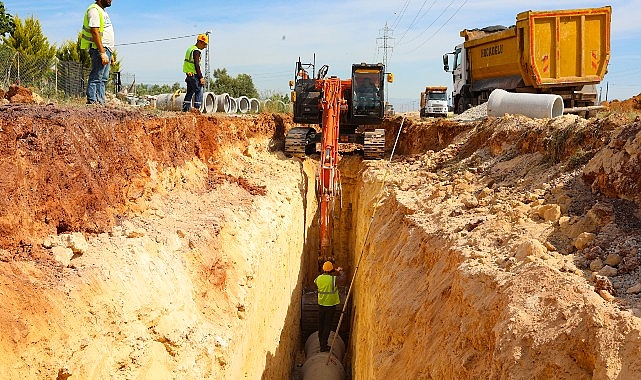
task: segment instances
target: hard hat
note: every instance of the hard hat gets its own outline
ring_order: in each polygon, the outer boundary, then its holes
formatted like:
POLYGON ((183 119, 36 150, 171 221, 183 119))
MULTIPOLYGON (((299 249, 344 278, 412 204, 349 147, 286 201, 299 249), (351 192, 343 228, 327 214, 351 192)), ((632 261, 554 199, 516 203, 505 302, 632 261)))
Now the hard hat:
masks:
POLYGON ((323 265, 322 269, 326 272, 329 272, 333 270, 333 265, 330 261, 326 261, 323 265))
POLYGON ((208 35, 206 34, 199 34, 197 37, 197 41, 201 41, 205 43, 206 44, 208 44, 208 35))

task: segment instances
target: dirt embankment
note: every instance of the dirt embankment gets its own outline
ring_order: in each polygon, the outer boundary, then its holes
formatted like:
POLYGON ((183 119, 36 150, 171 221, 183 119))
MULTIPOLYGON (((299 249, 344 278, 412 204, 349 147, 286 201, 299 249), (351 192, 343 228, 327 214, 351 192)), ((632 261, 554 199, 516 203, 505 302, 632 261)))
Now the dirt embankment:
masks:
MULTIPOLYGON (((235 117, 141 113, 127 110, 28 105, 3 106, 0 119, 0 299, 5 306, 0 314, 0 378, 161 378, 272 379, 289 378, 299 337, 300 290, 314 250, 314 165, 281 155, 282 137, 292 120, 275 115, 235 117)), ((548 121, 509 116, 470 123, 395 118, 386 120, 388 151, 401 130, 394 162, 345 160, 345 213, 337 240, 349 271, 354 269, 362 246, 365 255, 354 293, 355 319, 349 341, 354 379, 411 378, 635 378, 641 375, 636 359, 641 348, 641 245, 639 149, 641 133, 634 115, 613 113, 589 120, 568 116, 548 121), (371 237, 366 238, 372 211, 371 237), (373 207, 380 193, 383 204, 373 207)))
POLYGON ((0 367, 0 378, 133 378, 285 378, 290 374, 298 342, 298 298, 306 212, 302 185, 308 177, 300 163, 277 153, 288 121, 275 114, 246 117, 209 117, 200 115, 152 114, 107 108, 10 105, 0 111, 0 280, 0 298, 5 306, 0 313, 0 367))
POLYGON ((41 240, 47 234, 74 231, 93 233, 107 231, 125 212, 144 209, 147 183, 150 179, 150 162, 155 162, 159 171, 180 166, 196 157, 208 165, 211 185, 225 181, 238 181, 241 186, 250 187, 240 179, 225 176, 219 166, 218 157, 221 148, 236 145, 245 146, 250 138, 266 137, 283 140, 284 122, 279 116, 260 116, 248 121, 236 118, 181 116, 154 117, 133 111, 89 108, 78 109, 60 108, 51 104, 43 107, 13 105, 2 108, 0 123, 0 192, 0 244, 13 255, 40 255, 33 239, 41 240))
MULTIPOLYGON (((570 115, 552 120, 534 120, 514 115, 463 124, 446 121, 424 122, 406 119, 399 143, 404 154, 388 166, 383 163, 372 164, 365 174, 358 209, 373 210, 381 178, 388 178, 384 200, 372 221, 370 240, 364 242, 364 257, 354 293, 356 313, 352 335, 360 339, 352 343, 356 379, 381 379, 399 376, 414 378, 612 379, 641 377, 637 358, 641 348, 641 269, 638 262, 641 257, 641 201, 636 190, 641 182, 641 173, 631 169, 641 156, 639 123, 632 117, 612 114, 602 119, 585 120, 570 115)), ((369 226, 363 221, 356 230, 363 237, 369 226)))

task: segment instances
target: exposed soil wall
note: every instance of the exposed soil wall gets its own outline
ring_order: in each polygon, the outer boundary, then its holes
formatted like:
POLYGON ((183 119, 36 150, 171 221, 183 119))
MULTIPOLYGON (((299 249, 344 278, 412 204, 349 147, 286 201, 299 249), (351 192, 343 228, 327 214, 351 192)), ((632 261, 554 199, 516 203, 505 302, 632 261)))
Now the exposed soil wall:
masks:
MULTIPOLYGON (((314 192, 316 161, 287 158, 281 152, 284 132, 293 125, 287 116, 269 115, 229 117, 163 113, 153 114, 105 108, 68 108, 51 105, 9 105, 0 111, 0 303, 0 378, 140 379, 144 378, 289 379, 298 360, 301 292, 317 274, 318 230, 314 192)), ((641 217, 637 189, 640 132, 634 117, 611 114, 590 121, 569 116, 548 121, 509 116, 468 123, 395 118, 386 120, 389 152, 400 129, 396 159, 364 162, 357 156, 342 157, 343 195, 335 224, 335 254, 351 279, 357 266, 348 352, 353 379, 415 378, 608 379, 641 377, 637 359, 641 352, 641 217)))
MULTIPOLYGON (((413 378, 420 379, 497 378, 524 379, 593 379, 636 378, 640 376, 641 328, 638 297, 630 287, 638 283, 638 266, 628 272, 618 260, 618 270, 607 271, 614 286, 604 276, 604 265, 595 266, 595 249, 605 260, 623 254, 621 239, 632 245, 630 263, 639 256, 638 227, 638 204, 622 204, 590 191, 582 181, 581 166, 574 162, 578 150, 599 152, 587 163, 586 172, 606 161, 602 157, 612 145, 609 139, 626 141, 627 155, 624 160, 609 160, 608 171, 627 183, 637 181, 639 177, 616 170, 639 158, 640 150, 633 148, 639 133, 607 123, 566 117, 553 121, 505 117, 472 124, 460 125, 449 146, 434 139, 431 149, 398 159, 390 165, 380 162, 370 164, 359 187, 357 247, 363 247, 363 256, 354 289, 354 316, 350 349, 353 353, 353 379, 413 378), (580 238, 584 233, 596 238, 585 245, 580 238), (375 194, 382 194, 381 206, 377 207, 375 194), (617 219, 616 213, 628 215, 617 219)), ((409 139, 424 135, 446 135, 453 127, 439 123, 414 123, 404 137, 409 139)), ((626 193, 610 187, 609 195, 626 193)))
POLYGON ((116 379, 202 378, 221 379, 256 378, 289 378, 299 341, 300 301, 304 244, 315 210, 306 203, 309 175, 302 163, 271 151, 281 142, 286 121, 269 115, 238 119, 187 115, 151 117, 133 112, 104 109, 68 109, 13 106, 2 111, 1 143, 3 234, 0 267, 2 309, 0 319, 0 373, 1 378, 116 379))

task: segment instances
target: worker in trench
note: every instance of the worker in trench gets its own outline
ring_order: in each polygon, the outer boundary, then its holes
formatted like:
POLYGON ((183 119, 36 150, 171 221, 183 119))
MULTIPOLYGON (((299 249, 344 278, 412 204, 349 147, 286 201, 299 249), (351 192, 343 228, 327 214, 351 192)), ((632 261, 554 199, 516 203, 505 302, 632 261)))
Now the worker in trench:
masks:
POLYGON ((344 277, 344 273, 341 267, 335 268, 331 261, 325 261, 322 267, 323 273, 318 276, 314 281, 318 289, 318 314, 320 351, 325 352, 329 351, 329 338, 330 332, 333 326, 334 316, 336 309, 336 305, 340 304, 340 299, 338 291, 338 286, 342 281, 344 277))
POLYGON ((207 34, 199 34, 197 38, 196 44, 189 47, 186 52, 183 65, 183 71, 186 75, 185 81, 187 85, 187 91, 183 102, 182 111, 185 112, 189 111, 192 107, 192 97, 194 108, 199 110, 201 106, 203 98, 203 87, 205 83, 205 79, 202 74, 200 67, 201 57, 201 50, 207 47, 209 38, 207 34))

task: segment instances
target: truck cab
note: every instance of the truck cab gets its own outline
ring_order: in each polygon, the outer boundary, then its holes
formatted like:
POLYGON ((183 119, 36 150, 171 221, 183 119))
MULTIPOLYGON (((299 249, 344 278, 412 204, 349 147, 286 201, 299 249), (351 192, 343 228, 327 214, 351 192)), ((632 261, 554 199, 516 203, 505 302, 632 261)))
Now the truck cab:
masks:
POLYGON ((463 44, 459 44, 455 48, 453 52, 444 54, 443 57, 444 71, 452 73, 453 79, 452 101, 455 114, 456 113, 460 113, 465 105, 461 104, 461 100, 465 90, 468 79, 468 73, 466 51, 463 44))
POLYGON ((448 104, 447 87, 443 86, 428 86, 421 94, 420 107, 420 117, 447 117, 448 111, 449 109, 448 104))

